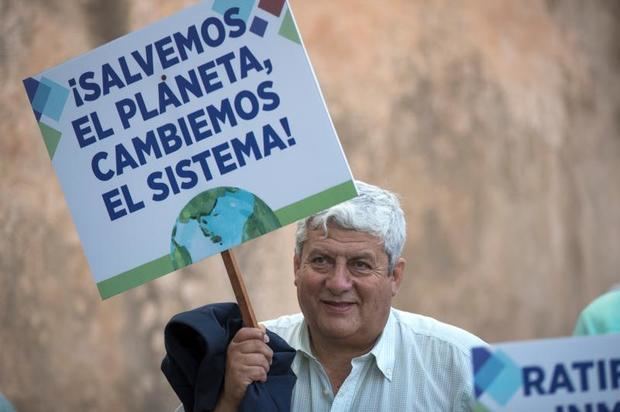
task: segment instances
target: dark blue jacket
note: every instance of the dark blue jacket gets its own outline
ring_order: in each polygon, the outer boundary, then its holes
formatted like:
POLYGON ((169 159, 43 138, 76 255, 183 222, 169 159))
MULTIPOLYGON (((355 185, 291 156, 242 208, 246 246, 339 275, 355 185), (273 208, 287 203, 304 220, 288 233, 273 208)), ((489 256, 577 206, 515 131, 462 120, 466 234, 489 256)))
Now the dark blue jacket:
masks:
MULTIPOLYGON (((241 315, 237 303, 220 303, 205 306, 175 315, 165 327, 165 346, 167 354, 162 362, 161 369, 184 406, 185 412, 206 412, 214 409, 223 388, 227 346, 242 325, 241 315)), ((284 340, 274 333, 267 331, 270 338, 269 346, 275 352, 266 383, 255 382, 249 386, 238 411, 290 411, 291 397, 296 378, 290 367, 296 352, 284 340)))

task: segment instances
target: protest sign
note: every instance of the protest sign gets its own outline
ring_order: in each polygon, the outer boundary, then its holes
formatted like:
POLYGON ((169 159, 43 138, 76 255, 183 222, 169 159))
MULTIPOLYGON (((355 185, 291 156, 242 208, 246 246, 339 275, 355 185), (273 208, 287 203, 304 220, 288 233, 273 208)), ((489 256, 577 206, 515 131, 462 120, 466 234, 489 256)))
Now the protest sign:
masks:
POLYGON ((72 60, 23 81, 47 149, 60 182, 101 297, 106 298, 254 238, 354 196, 357 191, 289 7, 285 0, 207 0, 143 29, 120 38, 72 60))
POLYGON ((620 334, 595 336, 551 339, 497 344, 492 347, 479 347, 472 350, 475 396, 477 401, 474 410, 478 412, 491 411, 582 412, 620 412, 620 334))

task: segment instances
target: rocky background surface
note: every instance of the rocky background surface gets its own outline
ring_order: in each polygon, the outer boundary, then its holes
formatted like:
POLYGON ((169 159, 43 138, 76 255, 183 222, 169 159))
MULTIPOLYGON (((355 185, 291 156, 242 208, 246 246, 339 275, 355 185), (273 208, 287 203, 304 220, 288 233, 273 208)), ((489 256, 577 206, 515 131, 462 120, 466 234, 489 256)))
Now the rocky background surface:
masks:
MULTIPOLYGON (((465 328, 491 342, 570 335, 579 309, 620 279, 620 5, 615 0, 533 0, 528 2, 487 0, 454 1, 291 0, 293 10, 355 177, 399 191, 408 217, 407 278, 395 306, 430 315, 465 328)), ((22 87, 21 80, 123 34, 171 14, 194 2, 163 0, 0 0, 0 383, 0 390, 22 411, 171 411, 178 402, 158 368, 163 354, 163 325, 177 312, 211 302, 232 300, 233 296, 220 260, 215 257, 103 302, 97 296, 79 240, 22 87)), ((298 310, 292 280, 293 227, 288 227, 239 247, 236 251, 258 317, 264 319, 298 310)))

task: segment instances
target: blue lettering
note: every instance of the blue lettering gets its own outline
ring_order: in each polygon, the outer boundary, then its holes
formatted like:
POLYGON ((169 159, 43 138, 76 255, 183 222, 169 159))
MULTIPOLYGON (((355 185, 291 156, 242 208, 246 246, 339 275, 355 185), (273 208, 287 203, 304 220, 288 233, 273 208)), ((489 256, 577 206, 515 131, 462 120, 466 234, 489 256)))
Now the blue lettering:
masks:
POLYGON ((107 159, 108 155, 106 152, 97 152, 93 157, 91 163, 92 170, 94 175, 101 181, 107 181, 114 177, 114 173, 111 169, 106 172, 102 172, 100 165, 100 161, 107 159))
POLYGON ((217 134, 221 132, 220 123, 225 123, 228 121, 231 127, 235 127, 237 125, 237 121, 233 111, 232 105, 228 99, 224 99, 221 103, 219 110, 213 105, 207 106, 207 112, 213 131, 217 134))
POLYGON ((230 163, 233 159, 231 155, 228 151, 229 150, 229 146, 228 142, 225 142, 216 146, 212 150, 216 164, 219 170, 221 175, 223 175, 233 171, 238 168, 234 162, 230 163), (226 162, 229 162, 227 165, 226 162))
POLYGON ((537 366, 531 366, 527 367, 522 367, 522 375, 524 395, 527 396, 531 396, 534 390, 536 390, 537 394, 545 394, 543 387, 543 382, 545 374, 543 369, 537 366))
POLYGON ((177 108, 181 106, 182 104, 174 94, 167 84, 164 82, 160 82, 158 86, 159 96, 159 113, 166 113, 168 106, 172 105, 177 108))
POLYGON ((221 45, 224 41, 226 36, 224 24, 217 18, 215 17, 206 18, 201 27, 201 34, 204 42, 210 47, 217 47, 221 45), (215 37, 211 37, 212 28, 216 30, 215 37))
POLYGON ((190 169, 191 163, 189 159, 184 159, 177 163, 175 168, 177 175, 182 179, 186 179, 181 182, 181 188, 185 190, 195 187, 198 182, 197 174, 190 169))
POLYGON ((181 138, 177 134, 177 130, 175 125, 171 123, 167 123, 157 128, 158 135, 164 150, 167 156, 168 155, 175 152, 181 148, 183 143, 181 138))
POLYGON ((84 100, 89 101, 93 101, 97 99, 101 94, 101 89, 97 83, 93 81, 95 76, 95 73, 91 71, 88 71, 79 76, 79 84, 82 89, 86 91, 90 91, 90 93, 84 94, 84 100))
POLYGON ((164 169, 165 171, 169 182, 171 187, 174 194, 178 194, 180 191, 179 187, 176 181, 173 170, 170 166, 168 166, 164 169))
POLYGON ((157 53, 163 69, 166 69, 180 62, 177 57, 169 58, 174 53, 174 49, 172 46, 172 38, 166 37, 155 42, 155 48, 157 53))
POLYGON ((562 364, 557 364, 554 368, 550 385, 549 390, 549 394, 553 394, 560 389, 565 389, 569 393, 574 393, 574 388, 571 381, 569 376, 566 370, 562 364))
POLYGON ((119 63, 121 67, 122 72, 127 85, 133 84, 134 83, 142 79, 142 75, 140 73, 132 74, 127 63, 125 56, 123 56, 119 58, 119 63))
POLYGON ((135 169, 139 167, 138 163, 134 160, 127 150, 121 143, 115 146, 116 152, 116 171, 117 175, 123 174, 125 168, 129 167, 135 169))
POLYGON ((189 130, 187 126, 185 118, 180 118, 176 120, 178 121, 185 144, 188 146, 192 145, 193 143, 189 130))
POLYGON ((250 120, 254 119, 257 115, 259 111, 259 105, 257 97, 251 92, 247 90, 241 90, 236 96, 234 102, 236 113, 244 120, 250 120), (245 110, 243 102, 245 98, 249 103, 249 107, 247 111, 245 110))
POLYGON ((259 61, 253 54, 247 46, 243 46, 239 51, 240 57, 240 65, 241 77, 242 79, 246 78, 250 70, 255 70, 259 72, 263 70, 263 68, 259 61))
POLYGON ((225 23, 229 26, 235 27, 238 29, 228 33, 231 38, 236 38, 241 36, 245 33, 246 29, 246 25, 243 19, 232 17, 239 14, 239 7, 235 7, 227 10, 224 15, 224 19, 225 23))
POLYGON ((234 84, 237 80, 231 61, 235 58, 235 54, 232 52, 230 52, 224 55, 223 55, 216 59, 216 63, 219 65, 223 65, 227 74, 228 79, 230 84, 234 84))
POLYGON ((153 55, 152 44, 146 45, 145 52, 146 56, 144 58, 137 50, 132 52, 131 54, 142 70, 147 76, 153 75, 154 71, 154 62, 153 55))
POLYGON ((202 119, 205 114, 204 110, 198 110, 189 114, 187 117, 190 127, 197 142, 205 139, 213 135, 212 131, 208 129, 203 131, 203 128, 209 127, 207 121, 202 119))
POLYGON ((156 108, 152 110, 150 112, 147 107, 143 97, 141 93, 136 93, 135 98, 143 120, 146 121, 157 116, 159 114, 156 108))
POLYGON ((196 27, 194 26, 190 26, 186 36, 184 36, 179 32, 174 33, 173 37, 179 53, 181 60, 184 61, 188 59, 187 51, 195 48, 197 53, 199 54, 203 53, 204 49, 202 44, 196 27))
POLYGON ((590 361, 583 361, 581 362, 575 362, 571 365, 573 369, 576 369, 579 373, 579 378, 581 391, 586 391, 589 389, 588 374, 588 370, 594 366, 594 362, 590 361))
POLYGON ((94 125, 96 134, 99 140, 102 140, 115 134, 112 128, 107 128, 109 129, 104 130, 100 121, 97 113, 93 112, 92 114, 91 112, 91 117, 93 124, 94 125))
POLYGON ((117 87, 119 90, 125 87, 124 83, 111 66, 110 64, 106 63, 102 65, 102 87, 104 96, 108 95, 112 87, 117 87))
POLYGON ((203 171, 203 175, 208 182, 213 179, 207 160, 211 155, 210 151, 208 149, 193 156, 192 156, 191 160, 195 163, 199 163, 203 171))
POLYGON ((156 140, 154 131, 151 130, 147 132, 144 142, 137 137, 132 139, 132 143, 136 153, 139 162, 142 166, 146 164, 147 160, 145 155, 150 155, 154 154, 157 159, 161 158, 162 156, 161 150, 156 140))
POLYGON ((276 132, 271 125, 267 124, 268 125, 263 126, 263 143, 264 147, 263 149, 263 153, 265 157, 270 156, 272 149, 277 148, 283 150, 287 148, 286 144, 282 141, 276 132))
POLYGON ((231 144, 239 165, 241 167, 245 166, 246 162, 245 157, 253 157, 257 160, 261 160, 262 156, 258 147, 254 133, 250 131, 250 132, 246 134, 245 143, 236 138, 231 139, 231 144))
POLYGON ((83 148, 97 141, 94 135, 89 135, 92 131, 92 130, 89 124, 89 120, 88 116, 84 116, 72 121, 72 126, 80 148, 83 148))
POLYGON ((216 70, 211 70, 216 67, 214 61, 210 61, 197 67, 196 71, 197 70, 200 76, 205 89, 206 93, 210 93, 222 88, 223 86, 219 80, 219 76, 216 70))
POLYGON ((604 402, 590 403, 586 403, 582 405, 570 404, 565 406, 561 405, 556 406, 555 412, 620 412, 620 401, 615 403, 613 407, 608 406, 608 404, 604 402))
POLYGON ((175 79, 176 85, 179 91, 183 103, 189 102, 189 97, 188 90, 195 97, 199 98, 203 96, 203 92, 198 79, 196 72, 193 70, 188 73, 190 80, 180 75, 176 76, 175 79))
POLYGON ((137 112, 137 108, 135 103, 132 99, 126 98, 115 103, 118 115, 125 130, 130 127, 129 119, 133 118, 137 112))
POLYGON ((616 389, 620 388, 620 359, 615 358, 617 359, 612 359, 610 360, 611 384, 611 388, 616 389))
POLYGON ((272 91, 268 91, 273 88, 273 81, 264 81, 259 84, 257 89, 257 93, 259 97, 264 101, 270 101, 264 103, 261 110, 268 111, 272 111, 279 107, 280 101, 279 95, 272 91))
POLYGON ((114 189, 110 191, 103 194, 102 195, 103 200, 109 216, 112 221, 124 216, 128 213, 123 207, 122 209, 123 204, 121 200, 119 199, 120 193, 118 189, 114 189))
POLYGON ((597 361, 597 368, 599 381, 599 385, 601 390, 606 390, 607 388, 607 377, 605 371, 605 364, 604 360, 601 360, 597 361))
POLYGON ((74 99, 75 102, 77 107, 78 107, 82 106, 84 102, 79 94, 79 93, 76 82, 74 78, 73 78, 68 81, 69 86, 71 87, 74 99))
POLYGON ((121 185, 121 191, 126 202, 127 202, 127 206, 129 211, 129 213, 133 213, 145 207, 144 202, 140 201, 140 202, 135 203, 130 193, 127 185, 123 185, 122 187, 121 185))
POLYGON ((607 404, 603 402, 599 402, 597 405, 597 412, 620 412, 620 401, 618 401, 614 404, 613 409, 608 408, 607 404))
POLYGON ((147 179, 148 187, 157 192, 152 195, 152 200, 157 202, 165 200, 169 196, 169 191, 168 186, 164 183, 160 181, 163 175, 161 172, 157 171, 150 174, 147 179))

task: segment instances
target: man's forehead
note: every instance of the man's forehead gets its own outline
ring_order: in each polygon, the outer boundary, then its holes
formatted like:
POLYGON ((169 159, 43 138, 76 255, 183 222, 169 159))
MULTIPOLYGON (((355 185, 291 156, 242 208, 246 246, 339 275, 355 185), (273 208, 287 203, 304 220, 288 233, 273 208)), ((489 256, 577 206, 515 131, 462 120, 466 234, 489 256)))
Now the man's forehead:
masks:
POLYGON ((323 249, 338 248, 360 250, 358 251, 366 250, 370 252, 383 251, 383 241, 378 237, 365 232, 353 230, 343 229, 335 226, 329 225, 326 233, 323 227, 316 228, 308 231, 308 236, 305 243, 309 248, 316 249, 323 249))

